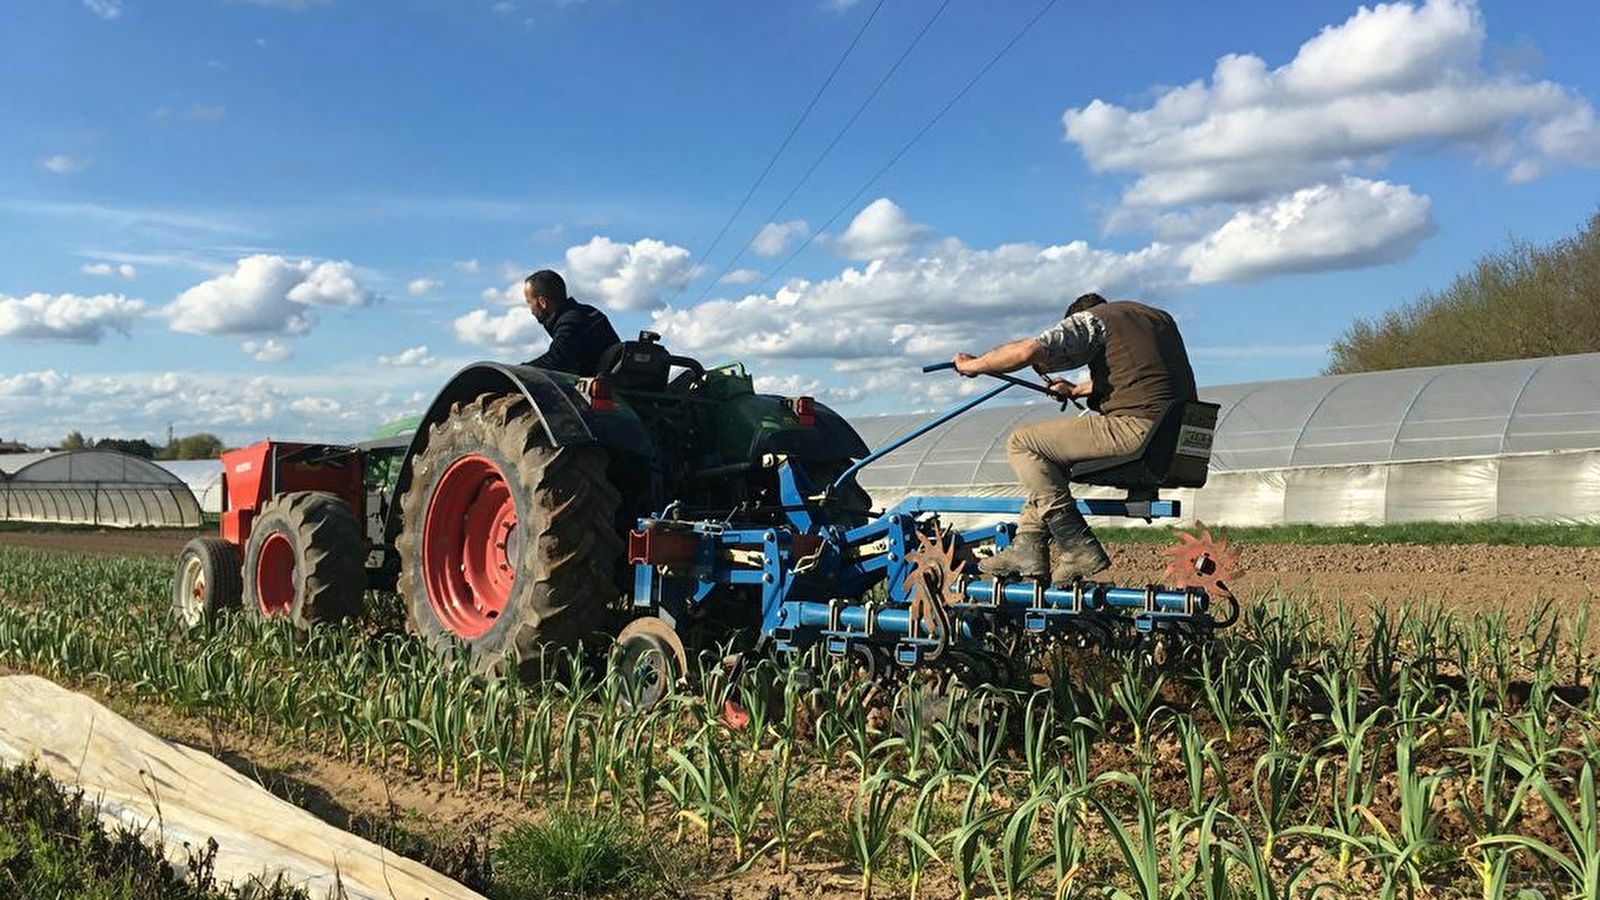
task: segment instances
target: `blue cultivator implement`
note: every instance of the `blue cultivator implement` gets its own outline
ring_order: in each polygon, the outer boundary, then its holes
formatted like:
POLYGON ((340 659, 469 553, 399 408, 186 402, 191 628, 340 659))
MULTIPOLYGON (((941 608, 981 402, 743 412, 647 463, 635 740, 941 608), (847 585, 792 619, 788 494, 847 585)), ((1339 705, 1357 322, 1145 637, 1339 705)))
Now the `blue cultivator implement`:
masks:
MULTIPOLYGON (((872 674, 935 665, 982 665, 986 670, 1017 669, 1018 638, 1119 646, 1146 645, 1155 661, 1199 644, 1237 618, 1238 606, 1225 584, 1233 559, 1225 544, 1203 533, 1172 549, 1171 585, 1120 586, 1088 580, 1057 588, 1040 582, 980 576, 975 561, 1012 541, 1021 499, 944 496, 911 497, 875 515, 849 505, 858 471, 1012 387, 1044 388, 1009 376, 997 376, 1002 383, 940 414, 917 429, 870 453, 824 484, 813 484, 801 468, 780 460, 776 469, 784 512, 782 524, 751 525, 734 520, 699 520, 678 515, 676 504, 639 522, 628 543, 637 616, 617 638, 626 657, 638 661, 639 690, 646 701, 685 672, 686 654, 681 636, 719 604, 760 602, 760 627, 755 646, 729 659, 734 669, 760 654, 822 652, 855 662, 872 674), (969 528, 949 524, 950 517, 987 522, 969 528)), ((1078 500, 1079 510, 1088 515, 1148 520, 1177 518, 1181 504, 1158 497, 1161 488, 1200 487, 1206 478, 1217 405, 1179 402, 1170 406, 1137 453, 1076 466, 1073 481, 1122 488, 1125 498, 1078 500)))

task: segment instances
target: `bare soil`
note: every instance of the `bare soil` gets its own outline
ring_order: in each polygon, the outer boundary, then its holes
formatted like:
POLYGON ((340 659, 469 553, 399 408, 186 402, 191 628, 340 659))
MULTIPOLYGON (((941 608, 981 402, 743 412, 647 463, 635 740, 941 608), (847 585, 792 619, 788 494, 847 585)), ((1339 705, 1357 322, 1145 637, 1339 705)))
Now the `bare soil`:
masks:
POLYGON ((104 556, 156 556, 176 559, 183 546, 192 538, 215 534, 213 529, 85 529, 0 530, 0 546, 16 547, 62 553, 104 556))
MULTIPOLYGON (((1550 605, 1563 614, 1600 595, 1600 547, 1473 545, 1328 545, 1262 544, 1238 546, 1240 576, 1229 585, 1242 600, 1256 600, 1277 592, 1325 604, 1365 605, 1369 603, 1440 602, 1468 611, 1495 611, 1504 608, 1515 617, 1536 605, 1550 605)), ((1170 557, 1162 546, 1145 544, 1108 545, 1114 567, 1097 577, 1123 584, 1166 583, 1165 569, 1170 557)))

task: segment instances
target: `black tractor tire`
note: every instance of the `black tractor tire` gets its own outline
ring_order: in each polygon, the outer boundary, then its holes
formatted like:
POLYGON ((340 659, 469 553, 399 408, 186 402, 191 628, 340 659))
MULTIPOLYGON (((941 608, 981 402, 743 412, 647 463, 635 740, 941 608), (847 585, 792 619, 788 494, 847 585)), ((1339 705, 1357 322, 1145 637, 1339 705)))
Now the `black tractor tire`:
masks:
POLYGON ((266 501, 253 521, 245 553, 244 580, 244 607, 249 614, 262 619, 288 615, 297 629, 305 630, 317 622, 337 621, 361 613, 367 582, 365 567, 365 545, 361 525, 347 503, 335 494, 315 490, 282 494, 266 501))
POLYGON ((617 591, 613 577, 625 549, 614 519, 622 498, 607 478, 608 453, 598 443, 552 447, 538 413, 522 395, 482 394, 471 402, 454 404, 448 417, 429 427, 425 446, 413 457, 410 484, 400 500, 402 526, 396 542, 400 561, 399 589, 405 601, 408 628, 443 654, 460 642, 468 646, 474 672, 482 674, 514 672, 527 679, 559 671, 563 654, 583 642, 592 650, 603 645, 596 633, 604 628, 617 591))
POLYGON ((189 629, 212 626, 221 610, 239 607, 243 593, 240 555, 237 546, 220 538, 195 538, 186 544, 179 555, 174 579, 171 610, 175 620, 181 627, 189 629))

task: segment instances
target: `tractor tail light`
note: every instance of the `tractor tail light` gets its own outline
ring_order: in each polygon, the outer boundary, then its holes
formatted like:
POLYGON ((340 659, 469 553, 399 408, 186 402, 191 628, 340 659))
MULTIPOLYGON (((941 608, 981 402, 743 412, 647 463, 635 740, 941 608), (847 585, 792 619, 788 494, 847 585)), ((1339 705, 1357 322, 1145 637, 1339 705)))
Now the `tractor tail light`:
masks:
POLYGON ((587 393, 591 412, 610 412, 615 408, 610 380, 602 377, 596 377, 589 380, 587 387, 587 393))
POLYGON ((791 399, 791 406, 800 426, 814 426, 816 421, 815 404, 814 398, 809 396, 802 396, 791 399))

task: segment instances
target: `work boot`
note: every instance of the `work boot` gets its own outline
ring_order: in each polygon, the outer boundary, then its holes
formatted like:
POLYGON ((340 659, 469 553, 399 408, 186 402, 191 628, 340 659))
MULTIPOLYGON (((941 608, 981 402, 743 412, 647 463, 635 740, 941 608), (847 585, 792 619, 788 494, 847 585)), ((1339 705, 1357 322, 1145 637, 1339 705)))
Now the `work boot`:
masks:
POLYGON ((1051 536, 1050 559, 1050 578, 1052 587, 1061 588, 1070 587, 1075 580, 1095 574, 1109 567, 1111 560, 1100 543, 1091 532, 1081 513, 1074 507, 1045 520, 1051 536))
POLYGON ((990 576, 1016 576, 1026 579, 1044 579, 1050 572, 1048 546, 1045 533, 1037 531, 1019 531, 1007 548, 979 561, 978 568, 982 574, 990 576))

